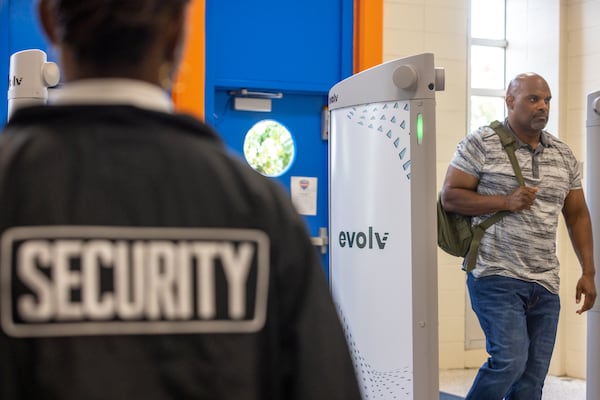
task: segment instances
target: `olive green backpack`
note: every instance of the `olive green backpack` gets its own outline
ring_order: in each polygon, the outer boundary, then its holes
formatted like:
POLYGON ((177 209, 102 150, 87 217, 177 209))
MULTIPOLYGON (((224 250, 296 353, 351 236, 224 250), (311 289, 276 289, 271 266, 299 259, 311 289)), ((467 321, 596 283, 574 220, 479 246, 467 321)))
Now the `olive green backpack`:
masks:
MULTIPOLYGON (((507 210, 501 211, 494 214, 477 225, 471 226, 471 217, 445 211, 441 204, 441 192, 438 196, 437 207, 437 216, 438 246, 447 253, 456 256, 465 258, 465 271, 470 272, 475 266, 479 244, 485 232, 485 230, 511 212, 507 210)), ((499 137, 503 146, 509 157, 517 179, 520 185, 524 187, 524 182, 519 164, 515 155, 516 142, 512 134, 508 132, 502 123, 498 121, 494 121, 489 125, 496 133, 499 137)))

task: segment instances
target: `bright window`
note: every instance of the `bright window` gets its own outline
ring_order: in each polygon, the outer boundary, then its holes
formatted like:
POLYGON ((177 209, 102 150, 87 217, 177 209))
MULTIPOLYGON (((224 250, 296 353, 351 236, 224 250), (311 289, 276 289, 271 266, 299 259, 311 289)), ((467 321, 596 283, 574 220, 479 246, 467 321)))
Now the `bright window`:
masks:
POLYGON ((471 36, 476 38, 501 40, 505 40, 505 0, 471 0, 471 36))
POLYGON ((503 120, 505 116, 504 93, 506 82, 506 64, 505 60, 507 44, 505 30, 505 13, 506 7, 505 0, 470 0, 470 19, 469 30, 470 34, 469 59, 469 130, 471 131, 494 120, 503 120))
POLYGON ((496 120, 502 121, 504 118, 504 97, 488 96, 470 96, 470 102, 471 126, 474 129, 481 126, 488 125, 491 121, 496 120))
POLYGON ((503 90, 505 82, 504 66, 505 64, 505 53, 504 48, 491 46, 473 45, 471 48, 471 87, 477 89, 496 89, 503 90))

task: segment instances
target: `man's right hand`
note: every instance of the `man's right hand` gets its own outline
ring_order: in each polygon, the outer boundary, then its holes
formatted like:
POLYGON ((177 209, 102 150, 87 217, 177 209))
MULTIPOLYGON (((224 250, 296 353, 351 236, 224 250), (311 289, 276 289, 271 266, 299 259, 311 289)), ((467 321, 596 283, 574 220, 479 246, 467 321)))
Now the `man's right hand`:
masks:
POLYGON ((533 204, 535 200, 537 195, 538 189, 537 187, 532 187, 520 186, 507 197, 507 205, 506 209, 513 212, 530 209, 533 204))

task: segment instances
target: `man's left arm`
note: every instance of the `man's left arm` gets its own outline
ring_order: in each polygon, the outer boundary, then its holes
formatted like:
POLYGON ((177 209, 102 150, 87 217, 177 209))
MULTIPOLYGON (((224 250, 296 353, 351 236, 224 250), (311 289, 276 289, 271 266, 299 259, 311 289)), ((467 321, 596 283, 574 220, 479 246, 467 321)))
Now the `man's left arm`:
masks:
POLYGON ((577 312, 579 314, 591 309, 594 304, 596 296, 595 277, 595 271, 593 249, 593 239, 591 219, 582 188, 570 191, 565 200, 562 211, 574 250, 582 267, 582 275, 578 281, 576 288, 576 304, 580 303, 582 294, 584 296, 584 300, 583 304, 577 312))

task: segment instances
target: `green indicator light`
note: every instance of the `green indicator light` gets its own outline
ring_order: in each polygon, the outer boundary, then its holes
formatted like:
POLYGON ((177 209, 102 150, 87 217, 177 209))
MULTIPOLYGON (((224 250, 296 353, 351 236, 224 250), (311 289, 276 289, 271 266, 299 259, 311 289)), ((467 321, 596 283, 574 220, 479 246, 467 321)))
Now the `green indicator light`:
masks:
POLYGON ((417 140, 417 144, 421 144, 423 140, 424 129, 423 126, 423 116, 421 113, 417 114, 416 128, 417 140))

